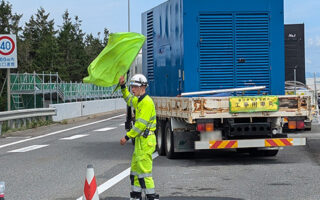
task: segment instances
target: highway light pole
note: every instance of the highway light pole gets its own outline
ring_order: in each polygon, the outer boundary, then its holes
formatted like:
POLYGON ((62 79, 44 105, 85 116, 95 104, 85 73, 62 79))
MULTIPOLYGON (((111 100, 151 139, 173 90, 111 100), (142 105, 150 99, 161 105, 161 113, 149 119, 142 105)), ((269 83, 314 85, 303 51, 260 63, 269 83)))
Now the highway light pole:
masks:
POLYGON ((128 0, 128 32, 130 32, 130 0, 128 0))

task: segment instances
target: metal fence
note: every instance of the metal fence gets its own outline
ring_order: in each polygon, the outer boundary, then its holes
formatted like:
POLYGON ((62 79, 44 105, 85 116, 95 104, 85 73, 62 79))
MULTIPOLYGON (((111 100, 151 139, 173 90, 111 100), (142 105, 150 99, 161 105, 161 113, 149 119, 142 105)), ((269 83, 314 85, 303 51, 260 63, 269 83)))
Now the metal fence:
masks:
POLYGON ((56 115, 56 109, 54 108, 39 108, 37 109, 30 109, 20 110, 10 111, 0 112, 0 135, 1 135, 3 123, 7 123, 6 124, 10 129, 24 127, 31 123, 34 119, 45 118, 44 120, 48 120, 47 117, 52 118, 53 115, 56 115))
POLYGON ((117 98, 121 96, 120 90, 113 93, 115 87, 102 87, 91 84, 72 82, 63 82, 57 73, 48 73, 50 74, 42 73, 43 74, 35 73, 12 73, 10 77, 10 86, 12 110, 31 108, 48 107, 48 104, 52 104, 56 103, 82 101, 100 99, 117 98))

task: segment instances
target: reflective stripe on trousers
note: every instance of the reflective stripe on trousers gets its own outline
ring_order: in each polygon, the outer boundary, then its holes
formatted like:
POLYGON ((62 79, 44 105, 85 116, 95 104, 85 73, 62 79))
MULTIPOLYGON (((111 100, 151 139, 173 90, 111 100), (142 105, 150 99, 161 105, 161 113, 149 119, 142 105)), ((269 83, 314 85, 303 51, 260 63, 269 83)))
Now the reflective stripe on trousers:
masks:
POLYGON ((141 174, 137 175, 137 173, 133 172, 131 172, 130 176, 131 186, 131 190, 134 192, 140 192, 144 191, 146 195, 147 194, 153 194, 155 193, 154 184, 152 177, 152 174, 141 174))
POLYGON ((133 191, 139 192, 140 191, 145 191, 146 194, 154 194, 154 189, 155 187, 154 182, 152 176, 152 165, 153 161, 152 158, 152 154, 155 150, 156 140, 155 135, 152 130, 151 132, 150 130, 148 137, 144 138, 146 137, 140 136, 136 137, 135 145, 135 149, 132 157, 131 166, 131 172, 130 176, 131 184, 133 191))

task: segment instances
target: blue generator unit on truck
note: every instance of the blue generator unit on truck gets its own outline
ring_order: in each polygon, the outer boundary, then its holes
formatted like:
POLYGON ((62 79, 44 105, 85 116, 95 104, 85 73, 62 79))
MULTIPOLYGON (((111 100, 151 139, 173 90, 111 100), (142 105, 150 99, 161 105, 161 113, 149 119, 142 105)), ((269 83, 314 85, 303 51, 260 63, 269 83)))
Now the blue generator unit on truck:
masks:
MULTIPOLYGON (((262 94, 275 95, 284 95, 285 70, 284 51, 284 29, 283 0, 170 0, 142 14, 142 32, 147 38, 146 42, 143 47, 142 71, 149 80, 149 95, 154 96, 176 96, 184 92, 188 92, 256 86, 266 86, 262 94)), ((256 91, 248 91, 245 95, 256 95, 256 91)))

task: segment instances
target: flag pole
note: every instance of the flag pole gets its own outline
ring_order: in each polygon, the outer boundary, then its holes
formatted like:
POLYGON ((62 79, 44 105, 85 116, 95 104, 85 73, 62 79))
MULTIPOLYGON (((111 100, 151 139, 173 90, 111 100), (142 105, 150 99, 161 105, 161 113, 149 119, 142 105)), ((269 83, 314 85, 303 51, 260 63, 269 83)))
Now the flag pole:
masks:
MULTIPOLYGON (((132 127, 132 112, 131 107, 127 105, 127 113, 125 125, 125 128, 128 132, 132 127)), ((128 32, 130 32, 130 0, 128 0, 128 32)), ((125 82, 128 82, 129 77, 130 67, 127 73, 127 81, 125 82)), ((129 90, 130 92, 130 88, 129 86, 129 90)))

